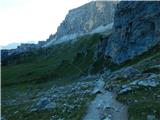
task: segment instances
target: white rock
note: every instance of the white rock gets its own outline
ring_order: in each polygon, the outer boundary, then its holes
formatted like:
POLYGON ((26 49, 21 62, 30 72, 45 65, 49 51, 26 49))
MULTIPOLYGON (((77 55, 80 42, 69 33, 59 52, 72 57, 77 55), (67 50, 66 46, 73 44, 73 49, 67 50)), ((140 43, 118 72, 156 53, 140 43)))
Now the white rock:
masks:
POLYGON ((132 89, 131 87, 127 87, 119 91, 119 95, 120 94, 133 90, 132 89))

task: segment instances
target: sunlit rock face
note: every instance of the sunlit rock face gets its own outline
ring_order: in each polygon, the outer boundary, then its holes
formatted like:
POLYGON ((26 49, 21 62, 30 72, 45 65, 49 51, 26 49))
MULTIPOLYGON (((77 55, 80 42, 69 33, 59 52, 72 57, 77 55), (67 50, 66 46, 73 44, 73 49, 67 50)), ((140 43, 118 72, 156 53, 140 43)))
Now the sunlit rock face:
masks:
POLYGON ((114 62, 119 63, 120 63, 129 59, 131 59, 135 56, 140 54, 146 51, 160 42, 160 2, 151 2, 147 1, 143 2, 137 1, 138 2, 132 1, 125 2, 127 1, 123 2, 120 2, 117 6, 115 13, 114 26, 114 31, 112 37, 108 42, 106 49, 106 55, 110 56, 113 60, 114 62))
POLYGON ((58 28, 56 33, 55 36, 50 43, 54 42, 52 41, 57 41, 61 42, 66 41, 69 39, 73 39, 78 36, 82 35, 86 33, 91 32, 95 29, 101 26, 105 26, 113 22, 114 17, 114 13, 117 2, 111 1, 93 1, 91 2, 86 4, 80 7, 70 10, 68 14, 66 15, 65 19, 60 25, 58 28))

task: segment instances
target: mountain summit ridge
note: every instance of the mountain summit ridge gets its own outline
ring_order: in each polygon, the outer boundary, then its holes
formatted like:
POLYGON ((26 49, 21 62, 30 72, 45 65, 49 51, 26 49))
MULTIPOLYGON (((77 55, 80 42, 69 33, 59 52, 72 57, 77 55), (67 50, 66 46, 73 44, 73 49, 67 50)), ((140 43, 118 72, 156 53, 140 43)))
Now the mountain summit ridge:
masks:
POLYGON ((84 34, 92 32, 95 29, 101 26, 106 26, 109 24, 113 23, 114 17, 114 12, 117 2, 107 1, 93 1, 91 2, 90 2, 77 8, 70 10, 68 14, 66 15, 65 19, 60 25, 57 29, 57 31, 54 36, 45 46, 49 46, 54 44, 56 43, 60 43, 71 39, 75 39, 76 37, 84 35, 84 34))

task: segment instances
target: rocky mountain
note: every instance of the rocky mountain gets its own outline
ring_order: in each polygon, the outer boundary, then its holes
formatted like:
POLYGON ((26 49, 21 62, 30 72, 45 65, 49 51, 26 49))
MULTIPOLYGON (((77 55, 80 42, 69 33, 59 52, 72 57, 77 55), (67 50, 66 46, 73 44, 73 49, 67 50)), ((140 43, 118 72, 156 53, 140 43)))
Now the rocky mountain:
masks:
POLYGON ((92 32, 92 31, 96 32, 95 28, 96 30, 97 28, 99 32, 102 31, 104 31, 109 24, 113 23, 115 7, 116 7, 117 2, 113 1, 93 1, 91 2, 86 4, 80 7, 69 11, 69 12, 66 16, 64 21, 59 26, 55 35, 46 46, 47 46, 54 43, 54 44, 63 42, 71 39, 75 39, 78 36, 84 35, 86 33, 92 32))

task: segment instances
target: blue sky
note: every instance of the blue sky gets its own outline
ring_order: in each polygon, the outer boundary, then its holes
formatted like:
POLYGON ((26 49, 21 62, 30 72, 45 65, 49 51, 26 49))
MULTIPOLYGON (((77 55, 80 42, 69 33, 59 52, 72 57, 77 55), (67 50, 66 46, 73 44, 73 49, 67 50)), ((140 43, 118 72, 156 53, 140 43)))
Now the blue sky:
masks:
POLYGON ((34 41, 45 40, 52 32, 52 34, 56 32, 57 28, 59 25, 63 20, 68 12, 68 10, 78 7, 92 0, 0 0, 0 45, 7 45, 7 44, 16 42, 19 43, 30 41, 34 41))

